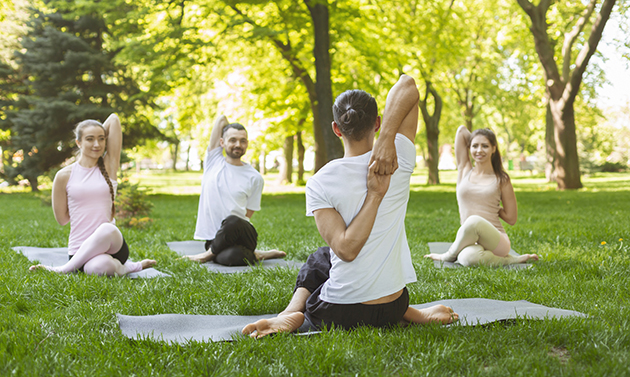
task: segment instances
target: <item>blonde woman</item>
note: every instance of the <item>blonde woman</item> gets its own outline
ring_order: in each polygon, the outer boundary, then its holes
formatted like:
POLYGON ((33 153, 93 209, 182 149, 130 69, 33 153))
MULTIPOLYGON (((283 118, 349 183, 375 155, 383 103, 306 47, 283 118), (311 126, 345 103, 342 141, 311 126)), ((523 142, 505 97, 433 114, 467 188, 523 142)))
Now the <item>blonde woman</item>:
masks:
POLYGON ((59 273, 69 273, 80 271, 90 274, 113 276, 117 275, 121 276, 153 266, 157 261, 147 259, 140 262, 129 262, 129 249, 114 221, 114 202, 117 183, 115 179, 118 172, 122 147, 122 131, 120 121, 116 114, 111 114, 103 124, 94 120, 86 120, 79 123, 75 129, 76 143, 80 152, 76 162, 62 169, 55 175, 52 192, 52 205, 55 218, 60 225, 65 225, 70 222, 70 233, 68 247, 69 261, 61 267, 53 267, 41 265, 31 266, 29 270, 44 269, 59 273))

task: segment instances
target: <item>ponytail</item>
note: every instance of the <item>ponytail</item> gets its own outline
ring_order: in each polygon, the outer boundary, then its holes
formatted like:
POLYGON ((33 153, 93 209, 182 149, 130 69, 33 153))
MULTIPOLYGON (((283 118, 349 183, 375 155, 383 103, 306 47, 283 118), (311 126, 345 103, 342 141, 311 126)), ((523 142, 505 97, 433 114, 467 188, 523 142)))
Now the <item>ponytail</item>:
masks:
POLYGON ((97 162, 97 166, 98 166, 101 173, 105 179, 108 185, 111 197, 112 202, 111 211, 111 216, 113 220, 115 213, 115 203, 114 205, 115 198, 114 189, 112 183, 108 174, 105 168, 104 163, 103 157, 102 156, 98 158, 97 162))

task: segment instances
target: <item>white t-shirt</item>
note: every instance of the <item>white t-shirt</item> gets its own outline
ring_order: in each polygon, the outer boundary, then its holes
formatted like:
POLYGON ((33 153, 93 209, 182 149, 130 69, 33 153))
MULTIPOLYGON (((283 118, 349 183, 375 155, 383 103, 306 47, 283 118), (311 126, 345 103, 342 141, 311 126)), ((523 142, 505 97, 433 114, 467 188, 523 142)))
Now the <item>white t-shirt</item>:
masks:
POLYGON ((242 166, 237 166, 227 163, 223 154, 223 148, 219 147, 208 151, 204 163, 204 170, 202 180, 202 188, 200 197, 196 227, 194 238, 200 240, 211 240, 215 238, 216 233, 219 229, 223 220, 230 215, 235 215, 246 220, 250 220, 246 216, 247 210, 256 211, 260 210, 261 197, 264 183, 263 177, 250 165, 244 162, 242 166))
MULTIPOLYGON (((416 278, 407 241, 404 222, 409 198, 410 178, 414 168, 416 152, 414 144, 402 134, 397 134, 395 142, 399 167, 392 176, 389 188, 379 207, 373 229, 364 246, 352 262, 344 262, 336 254, 331 253, 332 265, 329 278, 322 287, 320 298, 324 301, 337 304, 353 304, 377 299, 394 293, 404 288, 406 284, 415 282, 416 278)), ((332 208, 338 211, 348 226, 361 209, 367 194, 367 179, 368 163, 371 156, 371 151, 360 156, 337 159, 329 162, 307 181, 306 194, 307 216, 313 216, 313 212, 319 209, 332 208)))

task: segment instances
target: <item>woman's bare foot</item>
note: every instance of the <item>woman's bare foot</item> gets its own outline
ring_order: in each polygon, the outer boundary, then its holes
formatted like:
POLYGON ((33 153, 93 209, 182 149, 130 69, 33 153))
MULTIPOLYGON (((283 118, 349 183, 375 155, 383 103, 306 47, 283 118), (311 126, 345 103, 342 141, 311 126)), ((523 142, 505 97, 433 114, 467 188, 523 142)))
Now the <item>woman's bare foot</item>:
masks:
POLYGON ((441 305, 435 305, 425 309, 417 309, 410 307, 408 308, 403 317, 406 321, 419 324, 437 323, 446 324, 452 323, 458 320, 459 318, 458 314, 453 311, 452 308, 441 305))
POLYGON ((531 259, 531 260, 536 261, 540 260, 539 259, 539 256, 536 254, 524 254, 517 257, 517 262, 520 263, 524 263, 531 259))
POLYGON ((44 270, 51 271, 55 272, 54 271, 52 267, 50 267, 40 264, 36 265, 34 265, 29 268, 29 271, 44 270))
POLYGON ((154 260, 146 259, 140 262, 143 270, 154 266, 158 263, 154 260))
POLYGON ((265 260, 270 259, 283 258, 286 256, 286 252, 274 249, 273 250, 263 251, 256 250, 254 253, 258 261, 259 260, 265 260))
POLYGON ((295 312, 284 315, 280 315, 274 318, 257 320, 257 322, 248 325, 243 328, 242 333, 256 339, 275 333, 282 332, 291 332, 296 330, 304 323, 304 314, 300 312, 295 312))

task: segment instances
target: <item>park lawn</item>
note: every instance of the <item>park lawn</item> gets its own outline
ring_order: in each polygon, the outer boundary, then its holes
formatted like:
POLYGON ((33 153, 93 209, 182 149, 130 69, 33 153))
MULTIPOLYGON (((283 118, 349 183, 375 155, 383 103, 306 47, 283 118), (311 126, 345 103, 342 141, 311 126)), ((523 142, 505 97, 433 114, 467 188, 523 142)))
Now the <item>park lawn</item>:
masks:
MULTIPOLYGON (((297 270, 257 270, 244 274, 213 274, 199 266, 180 260, 164 245, 167 241, 192 239, 198 200, 196 195, 152 194, 154 222, 148 230, 123 230, 133 259, 156 258, 160 270, 170 273, 174 278, 137 280, 88 276, 82 274, 61 276, 41 271, 29 274, 30 261, 10 248, 19 245, 50 247, 66 246, 69 228, 56 225, 50 207, 42 205, 41 197, 28 193, 0 193, 0 375, 171 375, 490 375, 630 375, 630 219, 630 174, 600 174, 583 179, 586 189, 561 193, 538 177, 513 175, 519 206, 519 222, 508 229, 514 249, 521 253, 538 253, 543 257, 532 269, 518 270, 479 268, 448 270, 433 269, 433 263, 423 258, 429 241, 453 241, 459 222, 453 172, 442 174, 445 183, 438 187, 425 187, 426 174, 414 176, 406 226, 418 282, 408 285, 412 304, 442 299, 476 297, 506 300, 526 300, 539 304, 584 312, 590 317, 537 321, 519 320, 480 327, 411 326, 407 328, 334 330, 310 337, 299 337, 285 334, 258 340, 246 339, 235 342, 174 344, 129 340, 120 333, 115 314, 144 315, 167 313, 196 314, 259 314, 280 312, 290 299, 297 270)), ((276 247, 287 251, 289 259, 303 260, 322 243, 313 219, 305 217, 304 194, 297 192, 278 193, 263 195, 263 210, 252 217, 260 235, 259 248, 276 247)), ((182 181, 180 175, 163 176, 163 180, 182 181)))

